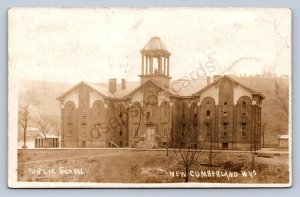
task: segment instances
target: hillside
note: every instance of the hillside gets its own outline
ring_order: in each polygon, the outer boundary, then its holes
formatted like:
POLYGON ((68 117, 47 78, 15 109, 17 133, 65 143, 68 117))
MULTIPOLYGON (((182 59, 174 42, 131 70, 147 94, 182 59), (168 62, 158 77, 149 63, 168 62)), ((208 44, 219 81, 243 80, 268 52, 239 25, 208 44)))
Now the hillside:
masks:
POLYGON ((50 116, 60 116, 60 108, 58 100, 55 99, 62 94, 74 85, 75 84, 71 84, 56 82, 43 81, 29 80, 23 80, 20 84, 20 94, 27 91, 33 93, 34 99, 39 102, 38 108, 37 108, 39 112, 44 113, 50 116))
POLYGON ((251 88, 264 94, 265 98, 262 103, 262 126, 266 125, 265 126, 265 144, 274 145, 278 143, 277 135, 288 134, 288 123, 289 101, 289 78, 269 77, 271 78, 265 77, 238 77, 237 80, 251 88))

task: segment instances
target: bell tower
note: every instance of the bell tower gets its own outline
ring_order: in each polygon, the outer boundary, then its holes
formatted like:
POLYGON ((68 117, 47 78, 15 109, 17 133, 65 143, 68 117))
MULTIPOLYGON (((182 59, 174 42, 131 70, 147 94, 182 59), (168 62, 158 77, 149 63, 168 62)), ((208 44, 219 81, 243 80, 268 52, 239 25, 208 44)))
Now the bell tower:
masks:
POLYGON ((164 86, 165 87, 169 87, 170 85, 170 81, 171 77, 169 75, 169 59, 171 54, 166 48, 164 44, 160 38, 158 37, 152 37, 148 43, 146 45, 141 51, 142 59, 141 79, 141 84, 142 84, 151 79, 152 80, 164 86))

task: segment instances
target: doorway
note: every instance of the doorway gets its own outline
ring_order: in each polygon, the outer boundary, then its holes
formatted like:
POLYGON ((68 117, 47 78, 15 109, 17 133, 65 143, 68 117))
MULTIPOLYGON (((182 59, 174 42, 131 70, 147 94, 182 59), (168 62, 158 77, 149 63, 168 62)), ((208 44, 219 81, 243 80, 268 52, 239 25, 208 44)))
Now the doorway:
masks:
POLYGON ((153 142, 155 141, 155 127, 147 127, 146 134, 146 141, 153 142))

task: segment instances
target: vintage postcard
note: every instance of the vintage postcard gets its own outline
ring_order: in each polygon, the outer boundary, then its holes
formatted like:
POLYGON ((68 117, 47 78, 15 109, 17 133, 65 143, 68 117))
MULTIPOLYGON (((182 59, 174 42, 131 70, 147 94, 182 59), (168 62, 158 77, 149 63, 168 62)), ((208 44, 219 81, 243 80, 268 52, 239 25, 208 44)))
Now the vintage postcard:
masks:
POLYGON ((288 187, 292 184, 291 144, 292 140, 291 93, 291 10, 285 8, 97 8, 11 8, 8 12, 9 87, 8 130, 9 159, 8 186, 15 188, 82 188, 125 187, 288 187))

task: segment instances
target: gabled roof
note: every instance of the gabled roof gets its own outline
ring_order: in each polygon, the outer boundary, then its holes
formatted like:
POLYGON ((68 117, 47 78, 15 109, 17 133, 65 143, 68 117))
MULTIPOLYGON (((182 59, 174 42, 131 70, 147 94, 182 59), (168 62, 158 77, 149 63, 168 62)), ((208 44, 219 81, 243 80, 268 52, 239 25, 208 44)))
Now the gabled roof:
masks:
POLYGON ((277 138, 280 139, 289 139, 289 135, 277 135, 277 138))
POLYGON ((159 50, 164 52, 170 55, 170 52, 169 52, 164 44, 160 38, 161 37, 152 37, 141 51, 144 52, 151 51, 155 51, 159 50))
POLYGON ((213 82, 201 89, 197 92, 192 95, 199 95, 206 90, 223 80, 228 79, 233 82, 237 84, 251 92, 252 94, 256 94, 261 96, 264 100, 265 96, 263 94, 252 89, 245 85, 244 85, 228 76, 224 75, 224 76, 217 79, 213 82))
MULTIPOLYGON (((47 133, 46 136, 46 138, 58 138, 58 135, 56 134, 47 133)), ((44 139, 45 138, 44 134, 40 133, 35 136, 33 137, 36 139, 42 139, 40 138, 44 139)))
POLYGON ((149 79, 148 81, 137 87, 131 91, 128 95, 129 97, 135 93, 139 90, 143 88, 146 84, 150 83, 154 83, 153 84, 161 89, 166 92, 172 95, 175 95, 176 93, 175 91, 170 88, 167 88, 165 87, 153 80, 149 79))
POLYGON ((97 92, 101 95, 105 97, 106 96, 104 91, 106 91, 104 90, 108 88, 102 88, 99 86, 94 85, 96 84, 91 85, 93 84, 89 83, 83 81, 79 83, 74 86, 66 92, 57 98, 57 100, 63 100, 64 97, 74 90, 79 86, 83 84, 91 88, 97 92))

